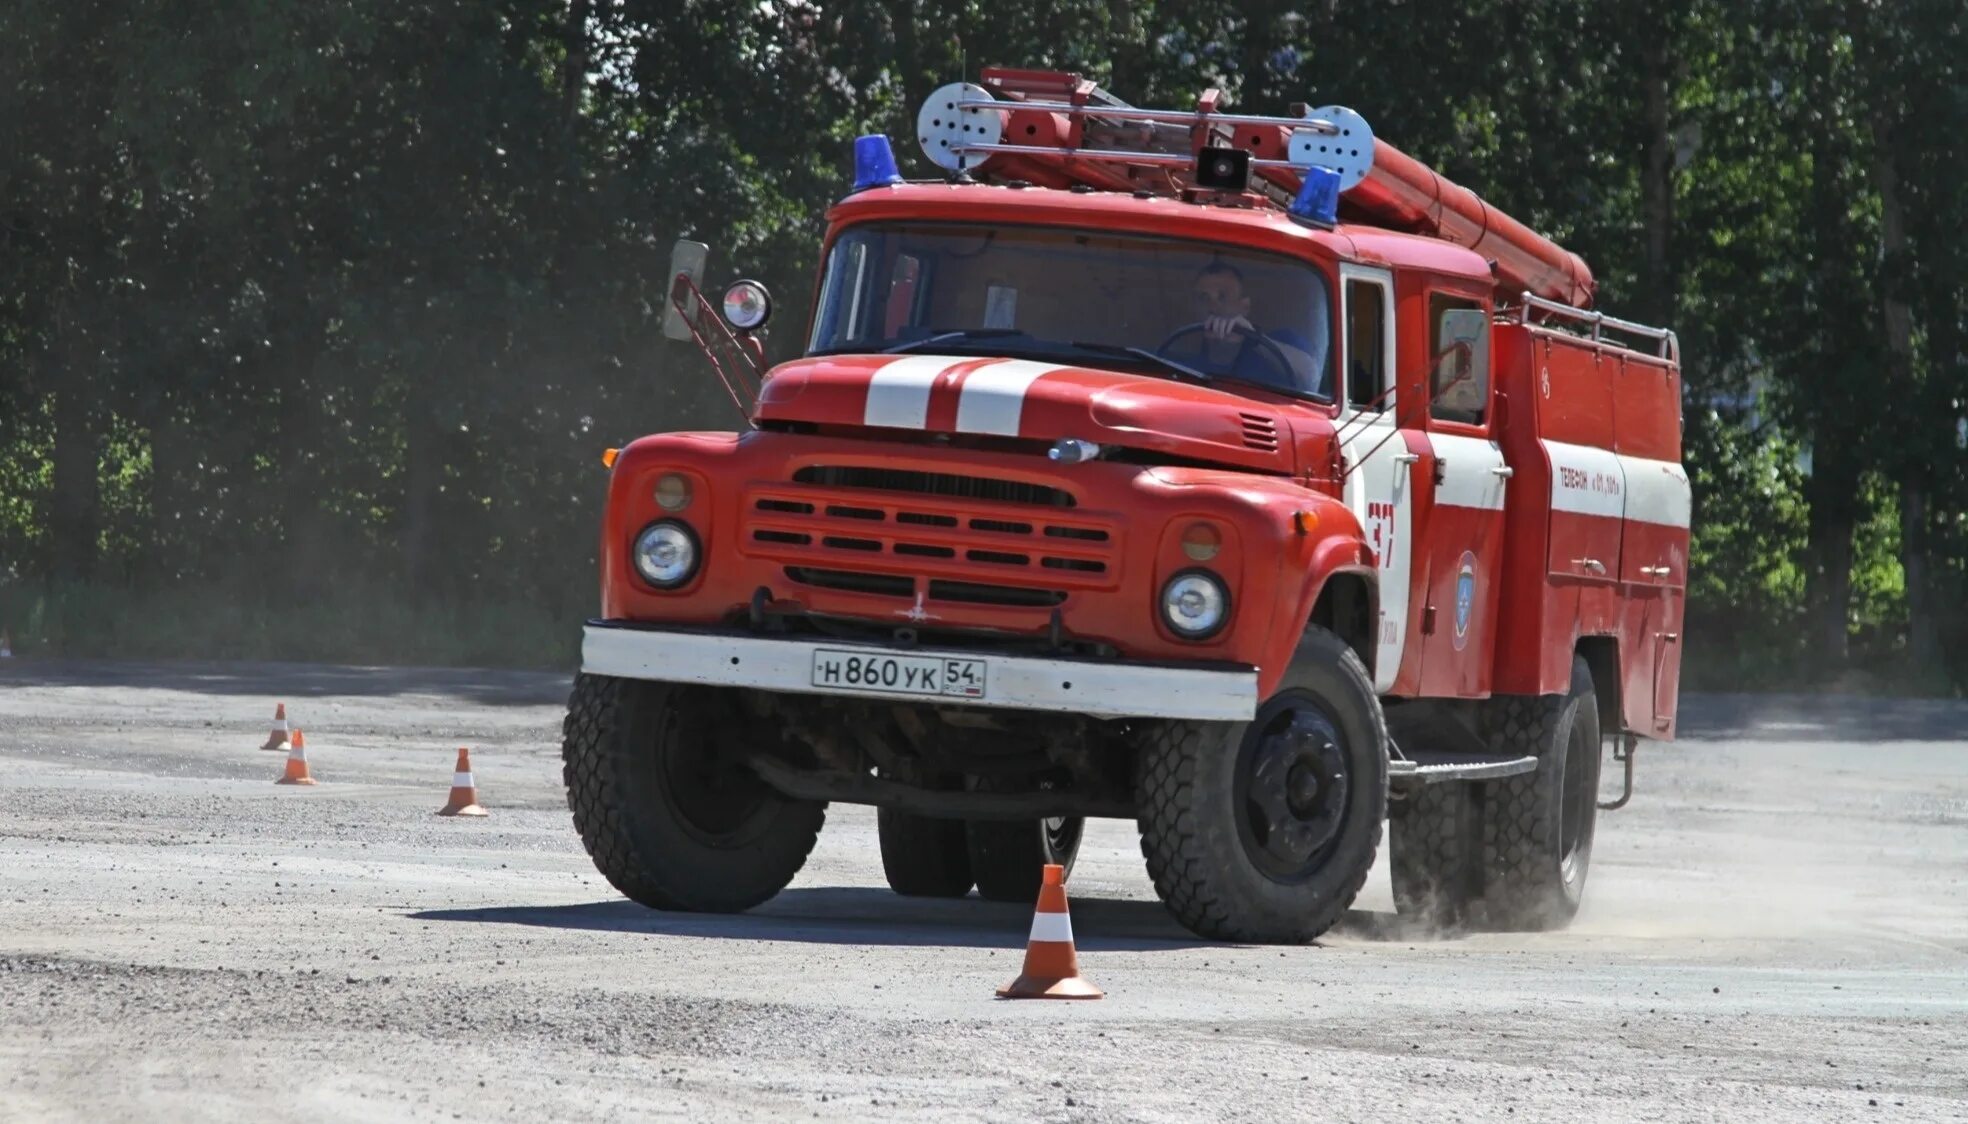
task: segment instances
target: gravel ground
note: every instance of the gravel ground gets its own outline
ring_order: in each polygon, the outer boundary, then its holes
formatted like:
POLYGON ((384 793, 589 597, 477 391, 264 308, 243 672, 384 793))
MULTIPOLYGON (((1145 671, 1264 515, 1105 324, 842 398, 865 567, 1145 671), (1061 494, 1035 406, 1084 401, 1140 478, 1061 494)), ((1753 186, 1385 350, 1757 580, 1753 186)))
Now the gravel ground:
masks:
POLYGON ((1002 1003, 991 996, 1018 971, 1029 907, 898 899, 883 888, 871 811, 839 805, 794 887, 747 916, 658 914, 618 899, 582 854, 565 810, 556 752, 566 676, 287 665, 69 664, 0 662, 0 1120, 803 1119, 1074 1120, 1968 1120, 1968 705, 1834 699, 1688 698, 1682 742, 1641 747, 1639 796, 1602 822, 1585 909, 1566 933, 1435 938, 1398 924, 1382 868, 1345 924, 1313 948, 1236 947, 1192 940, 1155 903, 1130 824, 1096 821, 1070 888, 1083 972, 1108 992, 1097 1004, 1002 1003), (282 755, 257 751, 276 700, 307 733, 316 788, 274 787, 282 755), (439 819, 457 745, 470 745, 486 820, 439 819))

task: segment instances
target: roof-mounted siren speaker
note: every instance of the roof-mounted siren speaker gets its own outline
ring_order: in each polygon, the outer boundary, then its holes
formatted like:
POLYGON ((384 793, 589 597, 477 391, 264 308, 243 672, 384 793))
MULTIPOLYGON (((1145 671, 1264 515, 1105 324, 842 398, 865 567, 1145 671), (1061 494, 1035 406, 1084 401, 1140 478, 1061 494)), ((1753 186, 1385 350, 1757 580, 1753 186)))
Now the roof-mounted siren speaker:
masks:
POLYGON ((959 82, 940 87, 926 99, 917 116, 917 133, 920 144, 929 161, 948 171, 958 172, 976 168, 989 158, 989 152, 963 151, 967 145, 1002 143, 1004 129, 1004 111, 984 105, 964 103, 989 103, 995 100, 989 90, 975 83, 959 82))
POLYGON ((1332 129, 1295 129, 1288 145, 1288 156, 1292 163, 1308 170, 1305 179, 1289 210, 1293 216, 1327 228, 1337 223, 1338 196, 1365 180, 1374 163, 1374 137, 1370 126, 1360 114, 1344 106, 1327 106, 1306 110, 1305 117, 1331 125, 1332 129))
POLYGON ((1199 154, 1194 172, 1196 187, 1208 190, 1232 192, 1243 192, 1248 186, 1250 178, 1250 154, 1247 150, 1231 148, 1204 147, 1199 154))

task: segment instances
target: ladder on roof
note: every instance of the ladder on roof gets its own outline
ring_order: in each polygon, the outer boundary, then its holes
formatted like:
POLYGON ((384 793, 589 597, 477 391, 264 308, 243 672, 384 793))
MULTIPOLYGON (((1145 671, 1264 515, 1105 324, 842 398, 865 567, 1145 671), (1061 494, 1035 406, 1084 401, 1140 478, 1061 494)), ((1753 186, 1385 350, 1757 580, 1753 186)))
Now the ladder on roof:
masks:
POLYGON ((1213 191, 1220 200, 1273 205, 1303 216, 1297 197, 1316 166, 1332 173, 1318 178, 1321 191, 1336 180, 1339 203, 1324 195, 1319 222, 1337 215, 1392 230, 1428 236, 1468 248, 1490 261, 1502 303, 1524 290, 1580 309, 1591 306, 1595 283, 1584 261, 1373 134, 1363 116, 1343 106, 1292 106, 1293 116, 1279 117, 1222 113, 1220 90, 1206 90, 1188 111, 1132 107, 1078 74, 988 66, 977 83, 957 82, 938 88, 925 101, 917 117, 918 140, 929 160, 961 179, 1020 180, 1050 189, 1078 187, 1187 197, 1213 191), (1241 173, 1220 178, 1213 171, 1240 165, 1241 173), (1232 189, 1211 186, 1227 179, 1232 189))
POLYGON ((1294 117, 1230 114, 1221 110, 1222 91, 1211 87, 1200 95, 1192 111, 1134 107, 1077 74, 993 66, 983 69, 978 83, 954 82, 931 93, 917 116, 918 139, 926 156, 945 171, 1002 182, 1016 179, 1052 188, 1084 187, 1172 196, 1210 188, 1197 182, 1205 150, 1241 153, 1259 196, 1282 208, 1296 195, 1308 168, 1316 164, 1338 173, 1341 192, 1359 183, 1371 169, 1375 153, 1371 128, 1360 114, 1341 106, 1293 107, 1294 117))

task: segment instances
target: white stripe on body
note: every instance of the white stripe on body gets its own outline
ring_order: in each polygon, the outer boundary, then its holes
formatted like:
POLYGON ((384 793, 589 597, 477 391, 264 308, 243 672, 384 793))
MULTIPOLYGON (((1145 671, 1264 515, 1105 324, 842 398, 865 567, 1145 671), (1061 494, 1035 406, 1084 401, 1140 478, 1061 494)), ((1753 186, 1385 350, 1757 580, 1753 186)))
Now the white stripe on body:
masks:
POLYGON ((955 356, 913 355, 891 361, 876 371, 869 380, 863 421, 865 425, 896 428, 925 429, 932 386, 936 379, 950 367, 973 360, 955 356))
POLYGON ((1685 470, 1679 465, 1668 462, 1621 455, 1619 459, 1625 476, 1625 518, 1629 521, 1686 529, 1691 526, 1691 490, 1685 470))
POLYGON ((1625 514, 1626 476, 1622 458, 1606 449, 1544 440, 1543 444, 1551 469, 1551 507, 1553 511, 1618 519, 1625 514))
POLYGON ((1436 505, 1501 511, 1505 505, 1505 478, 1490 470, 1505 464, 1502 452, 1496 442, 1487 439, 1457 435, 1430 433, 1428 437, 1436 456, 1447 463, 1435 493, 1436 505))
POLYGON ((961 385, 956 425, 957 432, 1017 436, 1026 393, 1031 384, 1044 374, 1062 368, 1058 365, 1021 360, 1003 360, 974 370, 965 376, 961 385))
POLYGON ((454 774, 453 787, 475 787, 471 772, 458 772, 454 774))

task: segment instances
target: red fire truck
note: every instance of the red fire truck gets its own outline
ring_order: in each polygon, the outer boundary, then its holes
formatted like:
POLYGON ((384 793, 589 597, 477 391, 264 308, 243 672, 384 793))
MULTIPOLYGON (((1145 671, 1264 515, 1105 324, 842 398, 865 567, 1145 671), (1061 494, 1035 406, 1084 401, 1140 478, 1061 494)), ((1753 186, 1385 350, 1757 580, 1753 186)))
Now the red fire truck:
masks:
POLYGON ((830 211, 802 357, 761 370, 769 293, 745 279, 724 290, 721 314, 700 291, 705 247, 679 244, 665 330, 699 341, 747 416, 743 431, 645 435, 614 454, 600 548, 601 594, 565 719, 565 776, 575 823, 598 868, 627 896, 660 910, 741 911, 775 896, 805 863, 830 801, 876 805, 885 876, 900 894, 1031 901, 1044 863, 1072 864, 1087 816, 1136 820, 1153 885, 1180 923, 1208 938, 1306 942, 1339 921, 1372 869, 1386 820, 1397 907, 1434 923, 1515 928, 1563 926, 1579 907, 1599 808, 1626 802, 1637 739, 1674 737, 1690 513, 1674 334, 1590 312, 1594 280, 1583 262, 1381 140, 1348 108, 1295 106, 1285 117, 1227 114, 1210 91, 1191 109, 1135 108, 1074 74, 995 68, 937 91, 920 110, 917 139, 936 176, 905 182, 884 136, 857 141, 855 188, 830 211), (1619 800, 1598 804, 1605 744, 1626 769, 1619 800))

